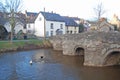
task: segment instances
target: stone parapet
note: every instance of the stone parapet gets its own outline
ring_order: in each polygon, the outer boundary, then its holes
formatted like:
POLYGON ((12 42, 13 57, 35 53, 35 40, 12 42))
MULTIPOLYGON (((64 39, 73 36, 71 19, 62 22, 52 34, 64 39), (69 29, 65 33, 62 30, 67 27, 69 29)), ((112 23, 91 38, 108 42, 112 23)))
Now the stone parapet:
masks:
MULTIPOLYGON (((100 32, 94 31, 96 32, 87 32, 76 34, 68 34, 59 36, 55 36, 50 39, 50 41, 53 45, 54 50, 63 50, 63 54, 66 55, 78 55, 82 49, 83 53, 84 51, 84 65, 91 66, 108 66, 106 58, 108 58, 111 53, 112 55, 112 52, 119 52, 119 53, 115 53, 116 56, 116 54, 120 56, 120 34, 119 32, 100 32)), ((110 57, 112 59, 111 57, 115 57, 111 55, 110 57)), ((111 63, 110 63, 112 65, 116 65, 111 63)), ((115 63, 119 63, 120 61, 118 62, 115 63)), ((119 58, 120 58, 120 57, 116 57, 119 58)))

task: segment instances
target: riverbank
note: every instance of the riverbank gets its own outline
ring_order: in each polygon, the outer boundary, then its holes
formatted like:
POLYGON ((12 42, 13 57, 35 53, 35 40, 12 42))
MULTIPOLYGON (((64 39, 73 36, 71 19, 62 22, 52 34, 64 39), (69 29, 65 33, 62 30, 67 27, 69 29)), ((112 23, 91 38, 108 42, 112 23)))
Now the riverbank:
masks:
POLYGON ((8 41, 0 41, 0 53, 9 52, 18 51, 31 50, 45 48, 52 48, 52 46, 50 42, 48 41, 50 40, 16 40, 12 42, 12 43, 8 41))

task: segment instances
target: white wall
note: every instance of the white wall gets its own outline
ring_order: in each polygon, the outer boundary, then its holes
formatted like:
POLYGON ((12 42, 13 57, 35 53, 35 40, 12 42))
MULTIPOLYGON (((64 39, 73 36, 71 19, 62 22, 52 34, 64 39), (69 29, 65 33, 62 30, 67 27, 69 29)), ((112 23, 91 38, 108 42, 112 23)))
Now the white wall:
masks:
POLYGON ((65 22, 60 22, 50 21, 46 21, 46 33, 48 33, 47 37, 48 36, 51 36, 51 31, 53 31, 53 35, 56 35, 56 30, 58 29, 62 30, 63 34, 65 34, 65 22), (51 29, 51 23, 53 23, 53 29, 51 29), (63 29, 61 29, 60 25, 61 27, 61 23, 63 25, 63 29))
MULTIPOLYGON (((19 22, 18 22, 14 29, 15 30, 15 34, 17 34, 20 30, 24 30, 23 29, 24 24, 23 24, 19 22)), ((11 32, 11 26, 8 21, 4 26, 8 32, 11 32)))
POLYGON ((74 32, 78 33, 79 29, 79 27, 74 28, 76 27, 74 26, 66 26, 66 34, 68 30, 70 32, 67 34, 71 34, 71 30, 73 35, 74 34, 76 33, 74 32))
POLYGON ((36 19, 35 22, 35 35, 39 37, 44 37, 44 18, 41 14, 41 12, 36 19))
POLYGON ((8 21, 4 26, 8 32, 11 32, 11 27, 8 21))
POLYGON ((23 26, 25 25, 23 24, 19 22, 18 22, 14 29, 15 29, 15 34, 16 34, 21 30, 24 32, 22 33, 26 33, 24 30, 23 26))
POLYGON ((33 23, 29 23, 25 26, 28 26, 26 27, 27 29, 27 33, 32 34, 34 34, 35 30, 35 24, 33 23))
MULTIPOLYGON (((60 29, 60 25, 63 24, 63 29, 62 30, 64 35, 65 33, 65 22, 60 22, 50 21, 46 21, 45 19, 45 25, 46 37, 52 36, 51 35, 51 31, 53 31, 53 35, 56 35, 56 30, 59 29, 60 29), (55 28, 51 29, 51 23, 53 23, 53 27, 55 28)), ((40 13, 36 19, 35 22, 35 32, 36 30, 35 35, 39 37, 44 37, 45 36, 44 33, 44 18, 41 13, 40 13)))

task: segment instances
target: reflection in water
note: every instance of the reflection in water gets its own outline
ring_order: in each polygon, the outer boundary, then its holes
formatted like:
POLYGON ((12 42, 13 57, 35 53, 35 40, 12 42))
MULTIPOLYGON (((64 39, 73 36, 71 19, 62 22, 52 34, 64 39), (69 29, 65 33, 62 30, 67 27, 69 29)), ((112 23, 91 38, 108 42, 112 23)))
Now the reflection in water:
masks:
POLYGON ((119 77, 120 71, 120 66, 108 67, 99 68, 95 67, 86 67, 82 65, 83 63, 83 57, 81 56, 68 56, 62 55, 62 52, 58 51, 49 50, 41 49, 43 50, 26 51, 22 52, 8 53, 0 55, 0 80, 120 80, 120 75, 119 77), (31 66, 29 63, 29 62, 31 59, 33 63, 31 66), (40 57, 43 56, 43 58, 40 57))

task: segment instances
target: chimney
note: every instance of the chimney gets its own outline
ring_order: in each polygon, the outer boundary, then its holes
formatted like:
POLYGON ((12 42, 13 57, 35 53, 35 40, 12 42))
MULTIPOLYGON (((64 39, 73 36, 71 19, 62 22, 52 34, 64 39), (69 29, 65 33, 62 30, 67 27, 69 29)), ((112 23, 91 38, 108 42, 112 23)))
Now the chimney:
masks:
POLYGON ((102 19, 101 17, 99 21, 103 22, 101 21, 107 21, 107 19, 103 17, 102 19))
POLYGON ((27 10, 25 10, 25 15, 27 18, 27 10))
POLYGON ((53 11, 50 12, 53 13, 53 11))
POLYGON ((45 11, 45 6, 44 8, 44 13, 45 11))

